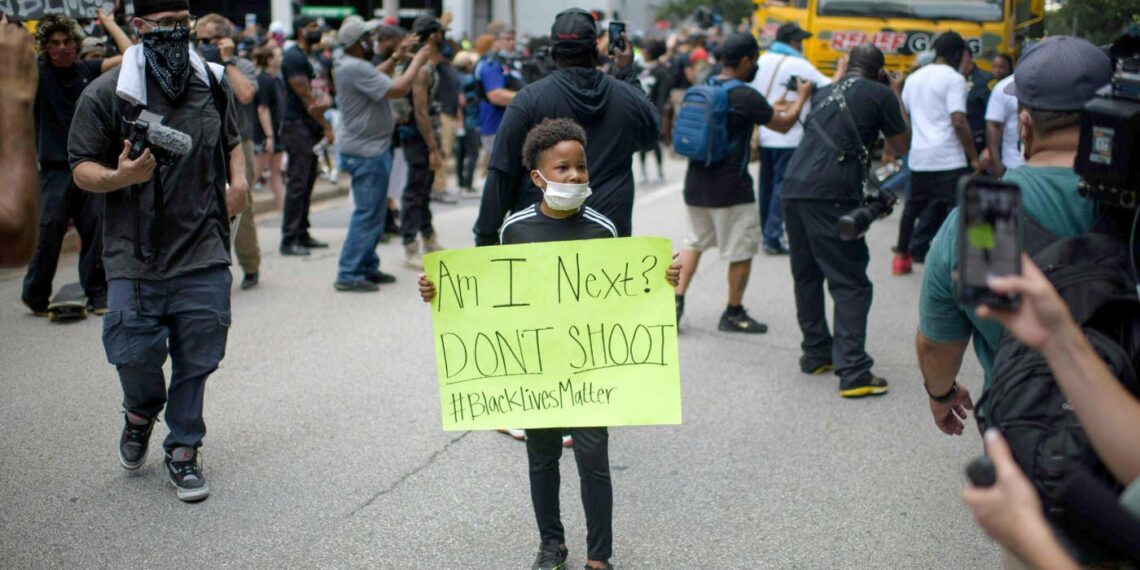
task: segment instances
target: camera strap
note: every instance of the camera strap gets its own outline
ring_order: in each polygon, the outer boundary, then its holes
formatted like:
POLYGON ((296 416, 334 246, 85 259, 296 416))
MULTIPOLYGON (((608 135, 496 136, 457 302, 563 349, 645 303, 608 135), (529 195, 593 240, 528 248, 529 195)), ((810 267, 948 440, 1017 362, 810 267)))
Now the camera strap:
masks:
POLYGON ((855 158, 861 166, 860 172, 862 184, 865 188, 868 177, 867 173, 870 166, 870 154, 863 144, 851 110, 845 97, 845 92, 862 78, 856 77, 850 77, 837 84, 830 95, 825 99, 824 103, 809 116, 808 122, 813 131, 819 135, 825 145, 838 155, 838 162, 843 163, 849 158, 855 158), (818 119, 818 112, 831 105, 838 105, 840 112, 849 128, 858 148, 854 153, 844 150, 827 132, 820 123, 818 119))

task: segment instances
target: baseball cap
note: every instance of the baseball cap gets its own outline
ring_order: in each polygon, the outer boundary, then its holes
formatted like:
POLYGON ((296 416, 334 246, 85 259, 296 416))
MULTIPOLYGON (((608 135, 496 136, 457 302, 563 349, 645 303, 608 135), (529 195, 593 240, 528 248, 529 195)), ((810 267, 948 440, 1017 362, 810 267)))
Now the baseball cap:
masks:
POLYGON ((429 35, 445 28, 444 27, 441 21, 433 16, 428 15, 424 15, 415 19, 412 30, 416 35, 423 36, 429 35))
POLYGON ((583 49, 594 49, 598 34, 596 22, 592 14, 579 8, 571 8, 558 14, 551 28, 551 39, 554 49, 560 54, 573 55, 583 49))
POLYGON ((350 15, 344 19, 337 34, 337 41, 340 46, 349 46, 359 41, 365 34, 373 32, 381 23, 377 20, 373 20, 369 22, 365 22, 360 16, 354 15, 350 15))
POLYGON ((754 57, 758 56, 759 50, 759 45, 754 36, 750 33, 737 33, 728 37, 719 48, 718 52, 718 58, 728 62, 733 62, 737 61, 743 57, 754 57))
POLYGON ((791 41, 801 40, 811 38, 813 34, 802 29, 794 22, 788 22, 779 27, 776 34, 776 40, 782 42, 787 43, 791 41))
POLYGON ((82 57, 92 52, 105 50, 105 39, 92 36, 83 38, 79 52, 79 56, 82 57))
POLYGON ((1020 104, 1033 109, 1047 111, 1078 111, 1095 96, 1096 91, 1111 81, 1113 70, 1110 59, 1103 51, 1084 39, 1070 36, 1052 36, 1041 41, 1025 52, 1015 69, 1014 81, 1005 88, 1006 94, 1015 96, 1020 104))

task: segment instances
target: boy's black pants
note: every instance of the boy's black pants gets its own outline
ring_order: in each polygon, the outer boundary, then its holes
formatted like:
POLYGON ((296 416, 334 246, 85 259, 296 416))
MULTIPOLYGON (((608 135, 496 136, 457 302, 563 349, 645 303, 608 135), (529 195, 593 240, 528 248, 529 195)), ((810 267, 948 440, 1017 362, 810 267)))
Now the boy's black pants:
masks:
MULTIPOLYGON (((580 478, 581 495, 587 521, 588 559, 604 561, 612 557, 612 524, 613 496, 608 457, 608 432, 605 427, 595 428, 569 428, 573 441, 573 448, 580 478)), ((560 519, 559 489, 560 485, 559 460, 562 454, 562 437, 564 430, 560 428, 546 429, 526 429, 526 444, 529 462, 531 497, 542 542, 558 540, 560 544, 565 542, 564 529, 560 519)))

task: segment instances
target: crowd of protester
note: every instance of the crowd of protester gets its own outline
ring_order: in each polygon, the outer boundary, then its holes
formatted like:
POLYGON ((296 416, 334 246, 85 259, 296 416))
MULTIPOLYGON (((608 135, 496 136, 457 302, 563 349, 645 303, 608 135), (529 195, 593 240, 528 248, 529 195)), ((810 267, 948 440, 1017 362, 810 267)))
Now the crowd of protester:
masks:
MULTIPOLYGON (((1104 51, 1079 38, 1055 37, 1039 42, 1016 62, 1007 54, 987 54, 987 73, 958 33, 942 33, 906 75, 887 70, 884 54, 871 44, 855 47, 825 77, 803 55, 810 32, 786 23, 763 50, 752 33, 687 27, 664 36, 609 37, 590 13, 573 8, 556 16, 549 38, 519 38, 509 26, 492 22, 478 39, 448 37, 448 17, 420 16, 405 30, 397 22, 346 17, 336 29, 306 15, 284 25, 238 27, 218 13, 191 18, 185 0, 140 0, 124 28, 108 13, 83 23, 58 14, 44 17, 33 36, 0 19, 0 133, 0 264, 27 267, 21 300, 36 315, 47 314, 64 235, 71 223, 80 234, 79 276, 90 309, 104 317, 104 344, 123 384, 125 419, 119 454, 126 470, 141 466, 158 413, 166 408, 165 466, 183 501, 201 500, 210 494, 197 454, 204 433, 202 385, 224 355, 229 320, 231 247, 243 274, 241 290, 259 285, 260 257, 251 191, 266 191, 282 212, 280 254, 301 257, 330 246, 311 235, 309 216, 316 180, 349 176, 353 208, 334 283, 337 292, 374 292, 397 278, 382 271, 377 245, 394 235, 402 239, 405 266, 423 270, 423 255, 443 248, 433 224, 432 204, 479 199, 473 242, 478 246, 632 236, 636 155, 642 185, 665 183, 664 161, 693 86, 723 89, 728 105, 725 159, 688 161, 682 192, 690 231, 669 273, 679 326, 701 254, 715 248, 727 265, 728 297, 717 328, 728 333, 763 334, 770 329, 742 306, 756 255, 788 256, 802 341, 799 365, 804 374, 835 373, 841 398, 881 396, 890 389, 864 348, 873 289, 867 271, 871 253, 863 236, 839 236, 839 219, 865 202, 870 164, 877 159, 893 177, 872 183, 906 190, 891 273, 903 277, 923 263, 916 351, 934 422, 945 434, 962 435, 975 398, 955 380, 971 340, 989 389, 1000 338, 1006 333, 1042 354, 1098 453, 1136 518, 1140 505, 1140 459, 1133 444, 1140 429, 1140 405, 1094 351, 1053 286, 1027 255, 1023 275, 994 279, 990 288, 1022 296, 1015 310, 961 306, 952 291, 958 256, 956 189, 960 177, 985 173, 1019 185, 1025 214, 1058 238, 1089 233, 1099 217, 1094 203, 1080 196, 1074 167, 1083 109, 1114 72, 1104 51), (205 143, 174 157, 124 144, 125 124, 153 116, 205 143), (176 362, 168 390, 161 369, 168 354, 176 362), (836 306, 831 327, 825 311, 825 286, 836 306), (139 224, 140 210, 165 222, 139 224)), ((613 503, 606 428, 509 431, 528 445, 532 497, 542 541, 535 569, 561 568, 568 555, 559 513, 557 465, 562 446, 575 448, 588 522, 588 568, 611 568, 613 503)), ((990 429, 984 439, 998 476, 993 487, 969 486, 962 495, 984 529, 1007 548, 1006 567, 1070 568, 1095 556, 1050 527, 1040 498, 1000 433, 990 429)), ((419 291, 430 302, 435 287, 421 275, 419 291)))

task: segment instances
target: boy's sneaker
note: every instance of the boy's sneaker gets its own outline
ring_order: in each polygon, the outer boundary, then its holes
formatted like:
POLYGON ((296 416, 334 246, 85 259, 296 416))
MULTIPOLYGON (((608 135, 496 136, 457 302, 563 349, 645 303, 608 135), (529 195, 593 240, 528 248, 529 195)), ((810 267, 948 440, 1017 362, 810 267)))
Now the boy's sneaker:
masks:
POLYGON ((170 453, 166 454, 164 463, 169 481, 176 487, 178 498, 185 502, 194 502, 206 499, 210 492, 209 484, 203 474, 200 462, 200 455, 196 450, 188 448, 176 448, 170 453))
POLYGON ((119 447, 119 459, 123 468, 131 471, 136 470, 144 464, 147 455, 149 439, 155 422, 153 418, 147 425, 135 425, 124 415, 124 427, 121 435, 119 447))
POLYGON ((737 332, 755 334, 762 334, 768 332, 768 326, 751 318, 746 311, 742 310, 739 314, 731 315, 726 311, 722 315, 718 327, 719 330, 727 332, 737 332))
POLYGON ((912 273, 913 269, 912 258, 910 254, 905 254, 895 253, 892 263, 892 275, 903 275, 912 273))
POLYGON ((540 549, 531 570, 563 570, 565 567, 565 562, 568 556, 568 550, 565 546, 561 546, 558 540, 550 540, 540 545, 540 549))
POLYGON ((508 435, 514 439, 518 441, 526 441, 526 435, 525 430, 519 429, 498 429, 497 432, 508 435))
POLYGON ((868 376, 861 382, 857 384, 845 387, 841 385, 840 392, 840 396, 844 398, 861 398, 867 396, 875 396, 887 394, 889 387, 888 382, 884 379, 869 373, 868 376))

